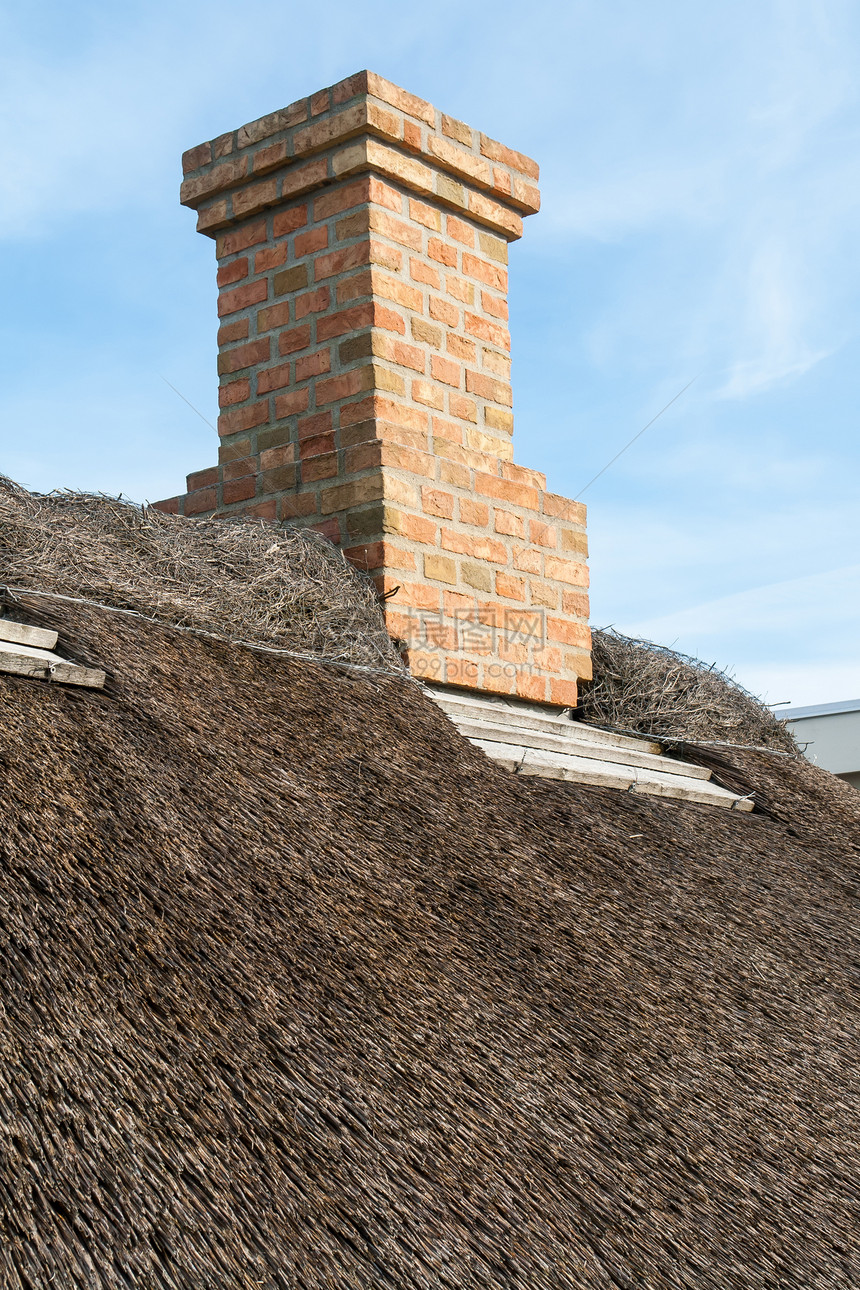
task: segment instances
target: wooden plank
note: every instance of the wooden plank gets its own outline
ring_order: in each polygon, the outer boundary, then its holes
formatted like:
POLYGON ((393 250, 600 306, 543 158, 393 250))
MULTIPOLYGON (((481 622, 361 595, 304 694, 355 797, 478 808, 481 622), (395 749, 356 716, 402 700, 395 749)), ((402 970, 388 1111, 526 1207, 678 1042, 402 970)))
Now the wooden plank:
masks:
POLYGON ((103 688, 106 678, 104 671, 75 664, 63 659, 49 651, 21 646, 13 646, 6 642, 0 642, 0 672, 89 688, 103 688))
POLYGON ((58 632, 12 621, 4 618, 0 618, 0 641, 10 642, 52 651, 58 642, 58 632))

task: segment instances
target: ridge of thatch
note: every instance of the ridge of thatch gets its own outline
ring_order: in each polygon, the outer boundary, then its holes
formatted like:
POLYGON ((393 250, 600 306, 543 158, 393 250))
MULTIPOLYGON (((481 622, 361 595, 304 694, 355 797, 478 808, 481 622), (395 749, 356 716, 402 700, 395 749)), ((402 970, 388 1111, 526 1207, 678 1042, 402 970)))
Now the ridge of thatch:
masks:
POLYGON ((382 1285, 407 1290, 634 1290, 822 1290, 860 1285, 860 1029, 857 1024, 860 797, 805 761, 725 749, 707 754, 761 805, 753 816, 512 775, 491 763, 401 675, 343 673, 56 599, 51 610, 61 640, 109 667, 111 688, 99 693, 0 676, 3 829, 0 833, 0 1284, 9 1290, 224 1290, 345 1290, 382 1285))
POLYGON ((680 741, 722 742, 773 749, 795 754, 799 751, 791 734, 770 709, 719 668, 655 643, 623 635, 611 628, 592 631, 593 682, 582 687, 580 719, 597 724, 680 741))
POLYGON ((44 494, 31 493, 0 475, 0 567, 4 584, 76 597, 135 612, 163 623, 222 634, 228 638, 359 665, 401 670, 403 665, 387 633, 373 583, 347 563, 340 550, 316 532, 252 519, 188 520, 119 498, 65 490, 44 494))

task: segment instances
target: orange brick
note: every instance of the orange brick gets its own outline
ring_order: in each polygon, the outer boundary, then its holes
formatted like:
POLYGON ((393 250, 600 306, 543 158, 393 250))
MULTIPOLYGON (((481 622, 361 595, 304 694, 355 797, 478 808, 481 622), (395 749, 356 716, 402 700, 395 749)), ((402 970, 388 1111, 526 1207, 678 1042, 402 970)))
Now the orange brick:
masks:
POLYGON ((260 465, 262 470, 270 470, 294 462, 296 458, 296 444, 288 443, 266 450, 260 454, 260 465))
POLYGON ((491 160, 500 162, 516 170, 520 171, 535 181, 539 178, 539 167, 532 159, 503 145, 485 135, 480 134, 480 153, 491 160))
POLYGON ((313 313, 323 312, 329 308, 330 302, 330 292, 328 287, 324 286, 295 297, 294 304, 296 321, 313 313))
POLYGON ((546 621, 546 631, 548 639, 568 645, 586 648, 590 647, 591 641, 590 631, 587 625, 565 619, 559 619, 548 617, 546 621))
POLYGON ((469 247, 474 247, 475 237, 474 230, 467 224, 453 215, 448 215, 446 223, 447 233, 456 240, 469 247))
POLYGON ((327 380, 318 382, 315 387, 316 403, 318 407, 328 403, 337 401, 374 387, 374 370, 372 366, 364 366, 327 380))
POLYGON ((586 522, 586 505, 549 493, 543 493, 543 511, 544 515, 565 519, 570 523, 577 523, 584 527, 586 522))
POLYGON ((473 552, 474 538, 470 535, 442 527, 440 531, 440 544, 443 549, 452 553, 471 556, 473 552))
POLYGON ((409 198, 409 212, 410 218, 432 230, 439 231, 441 227, 441 216, 438 210, 414 198, 409 198))
POLYGON ((309 388, 294 390, 275 398, 275 414, 278 419, 295 415, 306 410, 309 402, 309 388))
POLYGON ((310 343, 310 327, 306 325, 281 333, 278 338, 278 347, 280 355, 286 355, 299 351, 308 347, 310 343))
POLYGON ((404 118, 403 125, 403 145, 414 151, 418 152, 422 151, 422 142, 421 127, 416 123, 404 118))
POLYGON ((304 226, 308 219, 308 205, 302 205, 276 212, 273 216, 273 232, 276 239, 285 236, 304 226))
POLYGON ((302 439, 298 447, 298 454, 301 460, 333 452, 335 448, 335 438, 333 432, 315 435, 302 439))
POLYGON ((550 701, 555 704, 575 708, 578 703, 578 689, 575 681, 564 680, 556 678, 550 678, 550 701))
POLYGON ((459 324, 460 312, 454 305, 440 297, 431 296, 429 299, 428 312, 433 319, 443 322, 450 327, 455 327, 459 324))
POLYGON ((426 514, 434 515, 451 520, 454 510, 454 496, 444 491, 427 487, 421 487, 421 500, 422 508, 426 514))
POLYGON ((564 671, 563 651, 555 646, 545 646, 541 648, 536 648, 533 652, 532 661, 535 666, 546 672, 559 674, 564 671))
POLYGON ((441 347, 442 339, 442 333, 441 329, 419 318, 411 318, 411 331, 414 339, 436 348, 441 347))
POLYGON ((508 551, 506 546, 501 542, 487 536, 475 538, 474 545, 474 552, 475 558, 505 565, 508 559, 508 551))
POLYGON ((423 293, 416 288, 395 279, 390 278, 376 271, 372 276, 372 287, 374 294, 420 313, 423 311, 423 293))
POLYGON ((261 273, 281 265, 287 260, 288 249, 287 242, 268 248, 256 253, 254 261, 254 273, 261 273))
POLYGON ((444 392, 440 390, 429 382, 424 380, 413 380, 411 388, 411 396, 414 401, 439 410, 444 409, 444 392))
POLYGON ((217 336, 217 345, 221 346, 238 340, 247 338, 249 333, 249 319, 237 319, 225 324, 220 327, 217 336))
POLYGON ((363 177, 357 181, 349 182, 332 191, 328 191, 314 200, 314 220, 323 220, 359 205, 366 203, 370 200, 369 177, 363 177))
POLYGON ((507 270, 497 264, 464 252, 462 258, 461 268, 463 273, 469 277, 473 277, 499 291, 507 293, 508 287, 508 275, 507 270))
POLYGON ((506 382, 510 383, 511 367, 511 360, 509 356, 487 348, 482 348, 481 355, 481 363, 483 367, 506 382))
POLYGON ((427 265, 423 260, 412 258, 410 261, 410 274, 413 280, 424 283, 438 290, 441 290, 441 278, 439 272, 431 266, 427 265))
POLYGON ((218 372, 222 374, 232 373, 241 369, 267 361, 270 356, 270 338, 265 337, 227 351, 220 353, 218 357, 218 372))
POLYGON ((577 530, 563 529, 560 532, 562 549, 584 557, 588 555, 588 542, 586 534, 577 530))
POLYGON ((541 552, 529 547, 513 547, 513 567, 519 571, 537 574, 541 573, 541 552))
POLYGON ((540 521, 532 520, 529 527, 529 533, 531 542, 542 547, 555 548, 557 545, 557 532, 555 528, 540 521))
POLYGON ((466 311, 464 322, 465 330, 469 333, 502 349, 510 350, 510 336, 507 330, 489 321, 466 311))
POLYGON ((252 498, 256 493, 256 477, 250 477, 224 483, 222 493, 223 504, 227 505, 252 498))
POLYGON ((461 522, 480 527, 487 527, 489 520, 489 509, 487 505, 468 498, 460 498, 459 503, 459 517, 461 522))
POLYGON ((413 225, 394 218, 383 211, 371 208, 370 213, 370 227, 376 232, 389 239, 414 250, 421 250, 423 243, 423 233, 413 225))
POLYGON ((228 407, 243 402, 250 397, 250 381, 246 378, 223 385, 219 388, 219 407, 228 407))
POLYGON ((446 683, 474 688, 478 686, 479 672, 478 664, 470 660, 458 658, 447 658, 446 662, 445 679, 446 683))
POLYGON ((253 304, 266 300, 268 292, 268 282, 265 278, 243 285, 230 291, 222 292, 218 300, 218 316, 221 317, 248 307, 253 304))
POLYGON ((439 355, 431 355, 431 374, 436 379, 455 388, 459 388, 461 381, 461 370, 459 364, 446 359, 439 355))
POLYGON ((466 489, 470 489, 471 481, 470 471, 463 466, 448 460, 442 459, 439 463, 439 481, 455 487, 466 489))
MULTIPOLYGON (((328 246, 328 230, 326 226, 312 228, 303 234, 297 234, 294 240, 294 254, 297 259, 317 252, 328 246)), ((324 275, 316 274, 317 278, 324 275)))
POLYGON ((296 361, 296 382, 300 382, 321 374, 331 372, 331 352, 327 349, 301 358, 296 361))
POLYGON ((477 409, 474 402, 458 394, 452 392, 449 396, 449 410, 451 414, 469 422, 477 423, 477 409))
POLYGON ((559 596, 558 589, 554 584, 541 580, 534 580, 530 582, 531 601, 533 605, 538 605, 551 610, 558 610, 559 596))
POLYGON ((339 275, 349 270, 371 262, 371 242, 363 241, 341 249, 332 251, 325 255, 321 255, 313 262, 314 270, 314 280, 318 282, 327 278, 339 275))
POLYGON ((509 385, 496 379, 466 368, 466 387, 467 391, 487 400, 507 406, 512 406, 512 393, 509 385))
POLYGON ((338 474, 338 457, 336 453, 317 455, 303 460, 301 469, 302 481, 306 483, 326 479, 335 478, 338 474))
POLYGON ((525 538, 525 521, 521 517, 500 509, 496 509, 494 519, 494 531, 519 538, 525 538))
POLYGON ((448 275, 446 278, 446 287, 448 294, 461 301, 466 304, 472 305, 474 302, 474 287, 465 280, 454 275, 448 275))
POLYGON ((525 580, 497 571, 495 579, 495 589, 497 594, 503 597, 521 602, 525 602, 526 594, 525 580))
POLYGON ((519 671, 516 680, 516 692, 518 696, 538 702, 545 702, 547 697, 549 679, 539 674, 529 674, 524 671, 519 671))
POLYGON ((216 278, 218 287, 239 281, 247 276, 248 272, 249 262, 247 257, 242 257, 218 268, 216 278))
POLYGON ((476 347, 475 343, 450 332, 447 336, 446 347, 449 353, 455 354, 458 358, 475 361, 476 355, 476 347))
POLYGON ((560 557, 546 556, 545 560, 544 573, 545 577, 571 585, 588 587, 588 569, 583 563, 566 560, 560 557))
POLYGON ((588 596, 580 592, 572 592, 562 590, 562 609, 564 613, 587 620, 589 616, 589 601, 588 596))
POLYGON ((456 267, 458 254, 457 249, 437 238, 432 238, 428 240, 427 249, 428 256, 435 261, 450 267, 456 267))
POLYGON ((216 254, 219 259, 267 241, 267 236, 266 220, 262 219, 238 229, 233 230, 218 237, 216 243, 216 254))
POLYGON ((434 417, 432 421, 432 432, 435 437, 454 444, 461 445, 463 441, 463 428, 456 422, 439 417, 434 417))
POLYGON ((291 382, 291 364, 286 363, 269 368, 260 371, 257 376, 257 394, 262 394, 288 386, 291 382))
POLYGON ((290 301, 286 301, 257 311, 257 334, 288 324, 290 320, 290 301))
POLYGON ((505 299, 497 297, 486 291, 481 291, 481 304, 484 311, 492 316, 507 320, 509 315, 508 303, 505 299))

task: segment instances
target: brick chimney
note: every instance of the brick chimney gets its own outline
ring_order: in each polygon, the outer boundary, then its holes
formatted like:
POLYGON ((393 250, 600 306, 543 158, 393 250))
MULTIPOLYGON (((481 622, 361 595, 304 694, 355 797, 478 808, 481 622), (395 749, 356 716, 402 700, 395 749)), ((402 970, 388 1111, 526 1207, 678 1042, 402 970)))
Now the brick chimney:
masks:
POLYGON ((536 163, 367 71, 186 152, 181 200, 198 211, 198 230, 215 239, 219 285, 220 464, 188 475, 186 494, 156 504, 161 510, 189 516, 251 515, 313 527, 341 546, 348 559, 376 578, 390 632, 404 642, 413 673, 431 680, 560 705, 576 704, 577 680, 590 675, 584 506, 545 491, 545 475, 513 463, 507 290, 508 243, 522 236, 522 218, 539 210, 536 163))

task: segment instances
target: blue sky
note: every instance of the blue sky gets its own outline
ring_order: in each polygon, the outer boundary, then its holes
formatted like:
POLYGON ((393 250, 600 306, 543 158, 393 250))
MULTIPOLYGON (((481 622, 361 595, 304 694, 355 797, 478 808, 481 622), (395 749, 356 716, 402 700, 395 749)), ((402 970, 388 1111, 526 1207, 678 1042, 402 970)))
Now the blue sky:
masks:
POLYGON ((511 292, 517 461, 547 471, 551 488, 572 497, 693 376, 695 384, 584 496, 590 508, 594 622, 645 635, 717 663, 771 702, 815 703, 860 696, 860 444, 857 434, 860 260, 857 256, 860 9, 841 0, 723 1, 717 6, 653 0, 409 4, 336 0, 313 6, 270 0, 16 4, 0 4, 0 106, 4 157, 0 172, 0 251, 5 300, 0 351, 0 470, 36 489, 71 485, 153 500, 180 490, 186 472, 214 462, 217 437, 162 381, 167 378, 212 422, 216 414, 214 257, 177 198, 181 151, 367 66, 540 161, 543 207, 512 251, 511 292))

